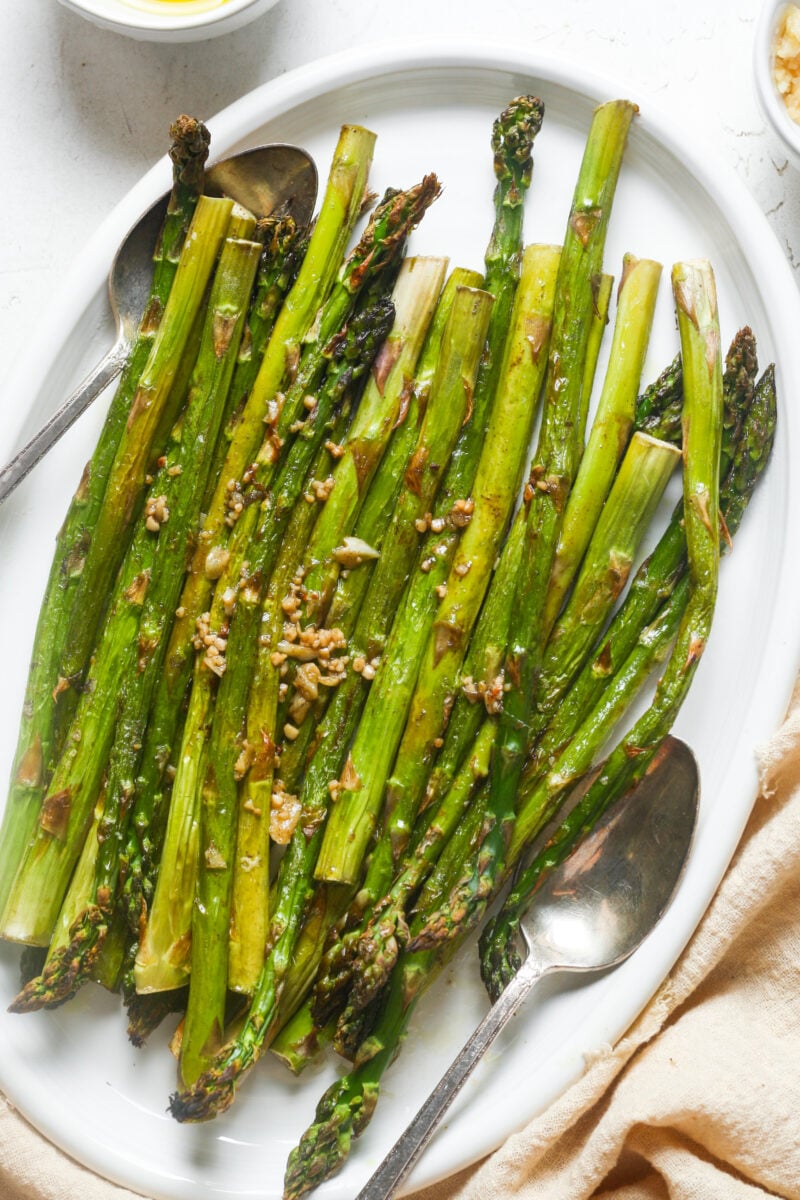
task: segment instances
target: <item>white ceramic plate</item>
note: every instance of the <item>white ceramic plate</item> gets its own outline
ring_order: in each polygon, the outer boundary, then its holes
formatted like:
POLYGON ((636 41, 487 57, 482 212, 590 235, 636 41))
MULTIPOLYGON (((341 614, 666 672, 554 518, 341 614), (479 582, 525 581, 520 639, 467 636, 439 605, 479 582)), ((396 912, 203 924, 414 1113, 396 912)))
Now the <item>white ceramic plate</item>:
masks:
MULTIPOLYGON (((543 985, 537 1002, 519 1017, 457 1102, 412 1179, 415 1187, 433 1181, 489 1152, 580 1075, 588 1055, 620 1036, 668 972, 704 912, 736 846, 756 793, 755 746, 779 723, 798 661, 797 570, 789 548, 798 544, 798 500, 788 463, 799 436, 791 409, 782 404, 780 435, 768 478, 751 506, 734 554, 725 562, 714 635, 677 729, 696 748, 703 776, 703 800, 696 845, 676 902, 653 936, 625 966, 596 980, 543 985)), ((216 155, 259 140, 294 140, 313 152, 324 175, 340 122, 363 122, 379 132, 373 186, 405 185, 434 168, 446 185, 443 196, 414 236, 413 250, 450 254, 453 262, 479 268, 492 217, 491 120, 513 95, 538 92, 548 104, 525 221, 527 240, 560 241, 593 105, 626 92, 624 85, 586 79, 567 65, 513 49, 418 46, 343 55, 286 75, 237 102, 211 123, 216 155)), ((338 1068, 331 1060, 297 1080, 268 1059, 248 1082, 231 1112, 208 1127, 179 1127, 164 1111, 175 1073, 161 1033, 143 1053, 128 1047, 119 1002, 95 988, 86 988, 69 1007, 30 1017, 0 1016, 0 1084, 23 1113, 52 1140, 96 1171, 159 1200, 279 1196, 285 1160, 338 1068)), ((667 277, 677 258, 708 255, 716 267, 724 339, 747 320, 758 334, 763 363, 777 359, 781 397, 800 395, 796 348, 800 306, 793 279, 764 218, 739 182, 684 130, 674 131, 646 102, 632 132, 608 239, 607 265, 617 273, 624 250, 656 258, 666 266, 646 375, 653 377, 678 348, 667 277)), ((5 648, 0 776, 7 779, 39 597, 46 577, 50 544, 102 418, 99 406, 76 427, 0 512, 0 620, 5 648)), ((138 215, 168 184, 169 166, 163 161, 147 175, 103 225, 64 283, 63 292, 8 390, 18 407, 3 418, 1 457, 41 422, 108 335, 103 282, 115 246, 138 215)), ((345 1171, 318 1194, 345 1200, 356 1193, 480 1016, 485 1004, 471 948, 420 1004, 404 1053, 386 1077, 381 1105, 345 1171)), ((17 988, 17 952, 0 949, 0 994, 9 998, 17 988)))

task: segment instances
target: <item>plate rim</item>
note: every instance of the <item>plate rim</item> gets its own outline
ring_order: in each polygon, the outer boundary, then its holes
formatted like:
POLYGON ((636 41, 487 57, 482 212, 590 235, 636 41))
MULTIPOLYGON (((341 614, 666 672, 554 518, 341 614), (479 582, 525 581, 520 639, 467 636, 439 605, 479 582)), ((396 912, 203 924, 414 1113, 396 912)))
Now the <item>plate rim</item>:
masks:
MULTIPOLYGON (((377 42, 318 59, 257 87, 227 106, 208 121, 215 150, 221 155, 255 128, 332 89, 405 70, 469 69, 510 72, 563 87, 595 103, 624 95, 640 103, 642 122, 656 141, 680 159, 726 217, 747 260, 753 262, 757 252, 769 278, 772 300, 768 309, 777 349, 789 347, 800 315, 800 296, 776 235, 740 177, 695 133, 660 111, 657 101, 605 75, 589 72, 566 57, 495 43, 480 45, 472 39, 443 40, 436 38, 392 44, 377 42)), ((150 202, 169 187, 170 163, 165 155, 125 194, 78 255, 39 327, 50 330, 49 355, 33 343, 11 374, 7 386, 10 395, 39 395, 69 331, 77 324, 102 285, 116 245, 150 202)), ((695 852, 679 894, 659 928, 659 935, 638 950, 635 962, 661 965, 632 974, 633 960, 615 972, 615 979, 624 977, 636 996, 622 1027, 604 1010, 587 1023, 616 1041, 631 1026, 665 978, 699 924, 734 853, 756 797, 756 762, 744 774, 753 786, 743 783, 723 836, 716 837, 715 869, 710 871, 695 852)), ((778 573, 778 587, 770 622, 768 649, 757 670, 747 713, 757 712, 756 724, 766 737, 780 722, 791 692, 800 643, 791 602, 800 572, 785 552, 778 573)), ((428 1186, 486 1156, 520 1126, 520 1122, 492 1120, 483 1112, 466 1152, 448 1149, 455 1136, 444 1129, 408 1182, 415 1188, 428 1186)), ((31 1118, 23 1102, 16 1106, 54 1143, 106 1177, 132 1187, 131 1176, 120 1170, 130 1163, 93 1142, 94 1155, 80 1153, 45 1120, 31 1118)), ((561 1046, 563 1084, 542 1103, 519 1118, 525 1124, 580 1077, 586 1022, 561 1046)), ((786 544, 800 528, 798 493, 789 472, 785 488, 786 544)), ((24 423, 26 410, 22 405, 4 428, 9 452, 24 423)), ((786 395, 791 375, 800 386, 800 371, 785 352, 778 363, 786 395)), ((781 410, 782 436, 790 446, 796 439, 791 408, 784 405, 781 410)), ((15 1097, 4 1081, 7 1096, 17 1105, 15 1097)))

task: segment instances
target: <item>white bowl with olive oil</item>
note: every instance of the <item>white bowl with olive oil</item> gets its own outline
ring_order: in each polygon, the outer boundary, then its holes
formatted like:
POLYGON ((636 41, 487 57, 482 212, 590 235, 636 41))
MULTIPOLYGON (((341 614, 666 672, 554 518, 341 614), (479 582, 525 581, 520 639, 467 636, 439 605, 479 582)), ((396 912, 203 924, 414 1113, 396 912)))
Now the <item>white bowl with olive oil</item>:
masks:
POLYGON ((66 7, 84 16, 97 25, 142 40, 169 41, 190 41, 207 39, 239 28, 272 8, 278 0, 60 0, 66 7))

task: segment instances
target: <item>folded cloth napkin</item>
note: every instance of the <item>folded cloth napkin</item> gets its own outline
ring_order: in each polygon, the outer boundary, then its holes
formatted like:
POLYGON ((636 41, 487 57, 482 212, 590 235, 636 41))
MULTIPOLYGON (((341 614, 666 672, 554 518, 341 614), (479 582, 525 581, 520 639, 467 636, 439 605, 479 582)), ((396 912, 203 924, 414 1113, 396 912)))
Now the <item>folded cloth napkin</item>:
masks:
MULTIPOLYGON (((741 1200, 768 1196, 800 1200, 800 685, 784 724, 760 754, 762 789, 735 858, 685 953, 642 1014, 617 1045, 594 1058, 582 1077, 561 1098, 480 1165, 416 1194, 412 1200, 741 1200)), ((0 1200, 136 1200, 133 1193, 100 1180, 49 1145, 8 1105, 0 1106, 0 1200)))

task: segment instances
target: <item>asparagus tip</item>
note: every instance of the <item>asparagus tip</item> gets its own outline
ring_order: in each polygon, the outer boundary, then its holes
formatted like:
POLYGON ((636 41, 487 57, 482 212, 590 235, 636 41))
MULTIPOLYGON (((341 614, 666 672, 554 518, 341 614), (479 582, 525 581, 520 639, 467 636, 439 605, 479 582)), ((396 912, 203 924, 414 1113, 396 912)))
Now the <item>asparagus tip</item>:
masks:
POLYGON ((169 154, 173 165, 175 177, 179 182, 193 184, 196 180, 198 172, 202 172, 208 155, 210 140, 210 135, 206 126, 195 118, 182 113, 170 127, 171 144, 169 154))
POLYGON ((8 1008, 9 1012, 19 1014, 57 1007, 72 998, 88 979, 105 940, 107 929, 106 917, 102 909, 97 906, 92 906, 79 916, 71 928, 69 944, 56 951, 45 965, 42 973, 28 981, 8 1008))
POLYGON ((385 984, 398 958, 401 946, 408 942, 409 932, 402 908, 393 906, 371 921, 360 937, 356 949, 356 964, 350 998, 350 1004, 357 1013, 373 1001, 385 984))
POLYGON ((524 95, 513 99, 495 121, 493 126, 492 141, 495 174, 498 180, 516 176, 517 190, 521 193, 529 186, 532 170, 532 144, 542 125, 545 110, 543 101, 536 96, 524 95))
POLYGON ((515 943, 515 930, 494 920, 487 927, 481 937, 479 945, 480 970, 483 982, 491 1001, 495 1003, 521 967, 521 959, 515 943))
POLYGON ((334 1083, 324 1094, 317 1107, 315 1121, 304 1134, 299 1144, 290 1154, 284 1182, 284 1200, 295 1200, 312 1190, 341 1169, 348 1156, 352 1139, 359 1136, 369 1122, 378 1100, 379 1084, 372 1082, 360 1082, 351 1074, 334 1083))

